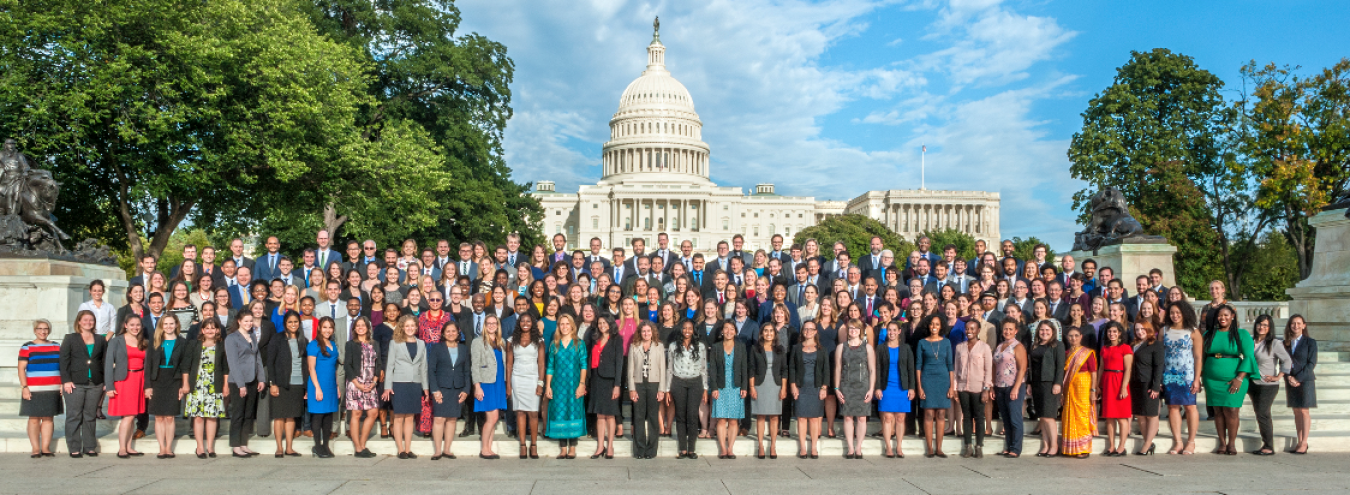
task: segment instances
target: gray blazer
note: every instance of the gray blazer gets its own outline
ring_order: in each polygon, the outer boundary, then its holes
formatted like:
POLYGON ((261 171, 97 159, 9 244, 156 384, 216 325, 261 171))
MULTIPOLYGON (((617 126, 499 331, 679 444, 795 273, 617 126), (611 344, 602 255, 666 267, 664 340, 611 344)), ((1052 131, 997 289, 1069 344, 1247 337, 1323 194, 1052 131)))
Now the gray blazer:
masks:
POLYGON ((265 381, 266 375, 262 359, 259 355, 259 348, 257 340, 250 342, 237 331, 230 333, 225 339, 226 356, 230 372, 229 376, 230 382, 241 388, 247 386, 250 382, 265 381))
POLYGON ((1291 369, 1292 359, 1285 348, 1283 339, 1275 339, 1268 350, 1262 342, 1256 342, 1253 354, 1257 362, 1259 374, 1249 377, 1252 385, 1279 387, 1280 381, 1270 382, 1263 381, 1262 377, 1275 376, 1282 374, 1288 374, 1291 369))
POLYGON ((495 383, 497 374, 497 362, 492 348, 488 346, 485 338, 478 338, 473 340, 469 343, 471 354, 471 362, 474 364, 471 372, 473 383, 495 383))
POLYGON ((418 383, 423 390, 427 390, 427 350, 425 342, 419 340, 415 340, 417 352, 415 357, 410 356, 405 342, 391 342, 386 364, 385 377, 386 383, 418 383))
MULTIPOLYGON (((128 378, 129 365, 125 336, 119 335, 109 341, 104 361, 105 391, 115 391, 115 382, 124 381, 128 378)), ((149 388, 149 382, 144 385, 149 388)), ((148 346, 146 352, 150 352, 148 346)))

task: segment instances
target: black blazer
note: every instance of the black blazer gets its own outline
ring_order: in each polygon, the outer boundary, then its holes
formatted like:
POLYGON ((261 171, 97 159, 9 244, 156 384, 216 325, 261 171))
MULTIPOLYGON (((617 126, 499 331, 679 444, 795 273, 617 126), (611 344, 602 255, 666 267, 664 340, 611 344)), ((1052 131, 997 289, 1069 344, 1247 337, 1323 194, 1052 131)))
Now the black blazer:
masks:
MULTIPOLYGON (((160 372, 167 371, 160 366, 165 364, 162 347, 152 347, 147 352, 145 367, 147 387, 152 382, 158 378, 160 372)), ((170 356, 168 364, 171 368, 167 369, 170 373, 179 374, 185 373, 183 359, 189 346, 187 338, 179 337, 176 341, 170 356)))
MULTIPOLYGON (((277 386, 288 391, 292 385, 289 383, 292 372, 292 356, 287 340, 284 336, 278 336, 266 349, 263 363, 265 368, 269 386, 277 386)), ((302 366, 302 377, 307 381, 309 377, 308 365, 306 360, 308 340, 302 335, 297 335, 297 349, 302 366)), ((297 386, 304 387, 303 383, 297 386)))
MULTIPOLYGON (((906 343, 902 341, 899 344, 899 354, 897 368, 900 374, 900 390, 906 390, 915 389, 915 356, 906 343)), ((884 390, 887 386, 889 378, 890 363, 889 348, 886 342, 881 342, 875 347, 876 363, 875 387, 880 390, 884 390)))
MULTIPOLYGON (((611 336, 601 351, 599 363, 599 366, 593 369, 595 374, 601 378, 615 380, 622 376, 625 370, 622 343, 622 337, 616 334, 611 336)), ((593 345, 599 345, 598 337, 593 345)), ((588 365, 590 355, 588 351, 587 358, 588 365)))
MULTIPOLYGON (((198 341, 193 341, 192 345, 188 347, 185 364, 183 370, 188 376, 190 388, 194 388, 201 371, 201 361, 202 343, 198 341)), ((220 391, 225 390, 225 378, 229 371, 225 346, 222 338, 215 346, 215 364, 213 380, 215 390, 220 391)))
MULTIPOLYGON (((726 355, 721 344, 708 348, 709 387, 714 390, 725 388, 726 381, 725 370, 726 355)), ((748 386, 748 353, 744 343, 737 341, 734 345, 732 355, 732 368, 733 372, 732 381, 732 386, 744 389, 748 386)))
POLYGON ((93 354, 90 354, 79 333, 70 333, 63 338, 59 353, 59 375, 62 383, 73 383, 81 385, 97 385, 102 386, 104 382, 104 360, 108 341, 101 335, 94 335, 93 354))
MULTIPOLYGON (((754 378, 756 384, 764 383, 766 379, 766 373, 770 371, 767 360, 765 351, 761 345, 754 345, 750 353, 748 366, 749 366, 750 377, 754 378)), ((772 379, 775 382, 780 382, 787 377, 787 352, 780 347, 773 352, 772 379)))
MULTIPOLYGON (((788 374, 789 383, 801 387, 805 376, 805 368, 804 353, 801 345, 796 345, 791 352, 788 374)), ((814 368, 814 376, 818 386, 827 386, 831 383, 829 359, 830 352, 817 348, 817 357, 814 368)))
MULTIPOLYGON (((1066 358, 1064 345, 1058 341, 1051 341, 1050 346, 1041 346, 1047 348, 1038 368, 1029 361, 1027 382, 1046 382, 1059 383, 1063 381, 1066 358)), ((1031 361, 1031 351, 1028 351, 1028 360, 1031 361)))
MULTIPOLYGON (((343 375, 347 381, 355 380, 361 376, 361 343, 353 340, 345 342, 345 349, 342 355, 346 358, 343 364, 343 375)), ((378 379, 381 373, 385 370, 386 354, 382 353, 380 343, 372 338, 371 344, 376 354, 376 364, 374 376, 378 379)))
POLYGON ((1299 344, 1291 354, 1291 368, 1289 374, 1301 383, 1304 382, 1311 382, 1315 380, 1314 369, 1317 363, 1317 355, 1318 351, 1317 342, 1313 339, 1305 335, 1299 339, 1299 344))
POLYGON ((460 343, 456 348, 457 355, 456 361, 453 365, 450 358, 450 348, 444 342, 440 343, 427 345, 427 372, 428 388, 430 392, 436 392, 442 388, 467 390, 471 382, 471 353, 468 345, 460 343))
POLYGON ((1161 338, 1157 338, 1153 344, 1143 343, 1133 354, 1132 373, 1131 382, 1143 384, 1147 390, 1155 391, 1161 393, 1163 376, 1166 362, 1164 344, 1161 338))

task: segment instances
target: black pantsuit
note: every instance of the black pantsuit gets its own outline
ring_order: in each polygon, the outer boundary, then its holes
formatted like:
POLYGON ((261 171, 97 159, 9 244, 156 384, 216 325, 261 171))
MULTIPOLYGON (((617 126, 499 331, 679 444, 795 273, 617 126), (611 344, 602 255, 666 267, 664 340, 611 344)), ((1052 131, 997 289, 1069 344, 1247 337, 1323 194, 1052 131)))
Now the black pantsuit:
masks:
POLYGON ((657 394, 659 390, 659 382, 642 382, 635 384, 637 395, 637 400, 632 402, 633 406, 633 422, 632 426, 634 443, 633 454, 639 458, 657 456, 659 441, 659 428, 658 413, 661 405, 657 401, 657 394))
POLYGON ((245 386, 247 391, 243 397, 240 396, 240 389, 232 380, 228 386, 227 413, 230 419, 229 438, 231 448, 247 446, 248 438, 251 433, 253 420, 256 418, 257 402, 260 392, 257 391, 257 381, 248 382, 245 386))
POLYGON ((697 377, 688 379, 672 377, 670 391, 675 409, 675 425, 678 448, 679 452, 695 452, 695 443, 699 429, 699 409, 704 392, 702 379, 697 377))
POLYGON ((1262 448, 1274 450, 1273 427, 1271 409, 1274 401, 1278 394, 1280 385, 1259 385, 1249 384, 1247 392, 1252 403, 1263 444, 1262 448))

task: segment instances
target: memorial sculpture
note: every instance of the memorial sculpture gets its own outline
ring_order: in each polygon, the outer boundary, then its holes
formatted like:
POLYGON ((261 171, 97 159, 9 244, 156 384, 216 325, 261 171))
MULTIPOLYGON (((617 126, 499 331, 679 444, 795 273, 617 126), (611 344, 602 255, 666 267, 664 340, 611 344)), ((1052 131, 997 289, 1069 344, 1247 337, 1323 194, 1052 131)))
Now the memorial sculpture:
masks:
POLYGON ((1122 192, 1116 188, 1108 187, 1096 193, 1089 201, 1090 220, 1086 229, 1076 234, 1073 251, 1096 251, 1101 247, 1115 244, 1130 243, 1152 244, 1167 242, 1163 237, 1146 235, 1139 221, 1130 214, 1122 192))
POLYGON ((106 247, 91 239, 78 244, 75 251, 68 251, 61 242, 71 238, 56 225, 54 214, 61 183, 56 181, 49 170, 33 168, 27 157, 17 149, 17 143, 12 139, 6 139, 0 151, 0 254, 31 256, 45 255, 103 264, 115 264, 115 259, 106 247))

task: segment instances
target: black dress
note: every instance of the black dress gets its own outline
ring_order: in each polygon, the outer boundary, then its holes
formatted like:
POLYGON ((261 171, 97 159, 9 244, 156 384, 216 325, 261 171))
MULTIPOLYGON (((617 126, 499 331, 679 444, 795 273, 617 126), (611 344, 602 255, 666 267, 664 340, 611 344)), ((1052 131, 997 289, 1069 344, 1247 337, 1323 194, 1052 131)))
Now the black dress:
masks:
MULTIPOLYGON (((600 351, 599 365, 590 369, 588 376, 590 387, 588 393, 591 397, 587 413, 600 415, 617 416, 620 412, 620 400, 613 398, 613 390, 618 384, 624 370, 622 347, 622 337, 618 335, 612 335, 606 345, 600 351)), ((590 352, 586 357, 589 365, 591 360, 590 352)), ((594 345, 599 345, 598 339, 594 345)))
MULTIPOLYGON (((1053 386, 1060 383, 1053 380, 1042 380, 1034 377, 1028 382, 1035 411, 1043 418, 1058 418, 1059 402, 1060 396, 1053 393, 1053 386)), ((1044 360, 1054 358, 1049 353, 1056 351, 1056 346, 1035 346, 1029 354, 1029 370, 1037 370, 1041 368, 1044 360)))
POLYGON ((190 344, 188 340, 180 337, 148 350, 145 368, 149 385, 153 392, 147 404, 147 413, 154 416, 181 416, 183 411, 182 402, 177 395, 183 384, 183 357, 190 344))
POLYGON ((1132 414, 1147 417, 1157 417, 1160 412, 1160 404, 1162 397, 1162 377, 1166 362, 1164 345, 1162 339, 1158 337, 1153 344, 1142 343, 1133 353, 1132 375, 1129 382, 1129 386, 1132 405, 1132 414), (1149 391, 1157 392, 1157 397, 1151 398, 1149 391))

